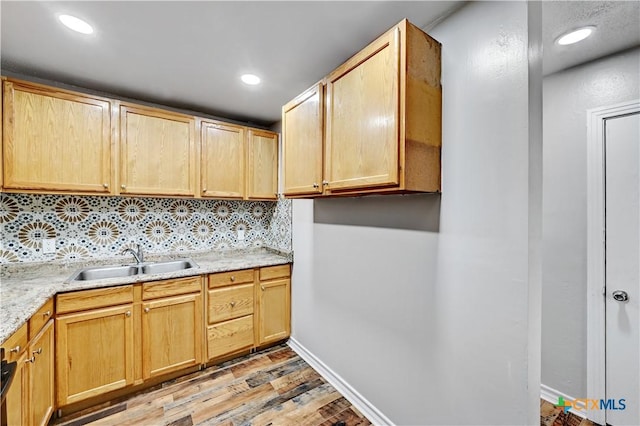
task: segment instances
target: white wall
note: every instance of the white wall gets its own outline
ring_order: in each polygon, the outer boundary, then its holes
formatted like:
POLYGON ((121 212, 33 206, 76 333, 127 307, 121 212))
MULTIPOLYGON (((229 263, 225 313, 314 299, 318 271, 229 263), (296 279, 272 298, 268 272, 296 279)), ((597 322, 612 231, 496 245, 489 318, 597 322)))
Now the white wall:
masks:
POLYGON ((587 131, 586 110, 640 98, 640 48, 545 77, 544 82, 544 146, 543 254, 542 353, 542 383, 576 398, 587 398, 587 298, 587 131))
POLYGON ((535 424, 539 382, 528 378, 529 364, 539 362, 538 356, 528 361, 529 350, 539 354, 539 347, 529 348, 529 173, 529 133, 527 41, 527 4, 522 2, 472 2, 429 32, 443 44, 443 195, 365 197, 348 200, 296 200, 293 204, 294 267, 293 276, 293 337, 333 370, 396 424, 535 424))

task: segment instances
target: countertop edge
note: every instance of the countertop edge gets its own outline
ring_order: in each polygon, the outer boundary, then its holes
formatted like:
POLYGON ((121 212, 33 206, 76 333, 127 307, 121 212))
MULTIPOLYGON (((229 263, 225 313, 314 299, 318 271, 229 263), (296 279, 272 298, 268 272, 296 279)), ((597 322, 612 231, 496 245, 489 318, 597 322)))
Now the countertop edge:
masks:
POLYGON ((143 274, 130 277, 104 279, 100 280, 69 282, 67 277, 63 278, 56 276, 50 286, 41 289, 39 293, 30 298, 27 305, 21 310, 14 308, 10 314, 2 315, 0 326, 0 341, 3 345, 7 339, 21 327, 51 298, 60 293, 85 290, 156 281, 203 275, 214 273, 287 264, 293 264, 292 259, 279 253, 270 252, 262 259, 242 259, 243 255, 236 258, 226 258, 219 261, 195 260, 199 267, 176 272, 156 274, 143 274))

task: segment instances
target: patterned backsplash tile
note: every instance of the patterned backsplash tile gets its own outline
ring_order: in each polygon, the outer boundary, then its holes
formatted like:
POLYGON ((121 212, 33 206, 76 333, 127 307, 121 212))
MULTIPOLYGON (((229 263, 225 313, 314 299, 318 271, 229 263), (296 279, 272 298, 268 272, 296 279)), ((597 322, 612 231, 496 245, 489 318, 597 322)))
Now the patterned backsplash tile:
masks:
POLYGON ((291 250, 291 200, 281 200, 274 202, 140 198, 16 194, 0 194, 0 238, 2 242, 0 253, 0 263, 45 261, 54 259, 67 260, 112 257, 119 254, 125 248, 140 244, 146 253, 183 252, 209 250, 240 249, 250 247, 269 247, 287 251, 291 250), (44 238, 56 238, 56 254, 43 254, 41 246, 44 238), (238 230, 244 230, 244 240, 238 240, 238 230))

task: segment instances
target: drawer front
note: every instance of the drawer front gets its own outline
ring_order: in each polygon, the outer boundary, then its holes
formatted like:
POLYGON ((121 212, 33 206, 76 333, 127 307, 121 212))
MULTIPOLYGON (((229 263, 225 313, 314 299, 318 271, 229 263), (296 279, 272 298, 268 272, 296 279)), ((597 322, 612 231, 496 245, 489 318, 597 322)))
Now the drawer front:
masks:
POLYGON ((209 275, 209 288, 212 288, 245 283, 250 283, 254 281, 254 270, 241 270, 239 271, 235 271, 213 274, 209 275))
POLYGON ((26 322, 4 342, 2 346, 5 350, 5 358, 7 362, 11 362, 16 361, 19 357, 24 351, 28 343, 28 326, 26 322))
POLYGON ((232 353, 239 350, 251 348, 254 344, 253 315, 235 319, 207 327, 208 360, 232 353))
POLYGON ((133 302, 133 285, 126 285, 124 286, 112 287, 100 289, 86 290, 69 293, 65 293, 57 295, 56 311, 58 314, 91 309, 129 303, 133 302))
POLYGON ((36 335, 53 315, 54 311, 54 307, 53 298, 51 298, 33 315, 29 321, 29 334, 33 339, 36 335))
POLYGON ((260 269, 260 279, 261 281, 274 279, 279 278, 290 277, 290 267, 289 263, 284 265, 280 265, 268 267, 264 267, 260 269))
POLYGON ((143 283, 142 298, 146 300, 170 296, 201 292, 201 283, 200 276, 186 278, 163 281, 149 282, 143 283))
POLYGON ((208 320, 210 324, 252 314, 254 305, 254 284, 245 284, 243 285, 233 286, 210 290, 208 296, 208 320))

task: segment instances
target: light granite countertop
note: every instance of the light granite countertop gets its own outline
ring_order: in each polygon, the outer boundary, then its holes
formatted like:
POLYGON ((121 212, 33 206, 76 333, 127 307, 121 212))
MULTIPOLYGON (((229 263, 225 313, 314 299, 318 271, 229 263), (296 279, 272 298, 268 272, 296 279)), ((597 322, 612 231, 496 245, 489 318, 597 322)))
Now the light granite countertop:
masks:
POLYGON ((189 257, 197 263, 199 267, 175 272, 156 274, 141 274, 128 277, 103 279, 88 281, 69 281, 70 276, 79 269, 96 266, 131 264, 128 259, 123 262, 123 258, 108 259, 101 261, 62 263, 30 263, 2 264, 0 271, 0 342, 3 342, 20 327, 55 294, 64 292, 160 280, 236 270, 291 263, 293 255, 265 248, 216 252, 184 253, 149 257, 147 261, 163 260, 189 257))

